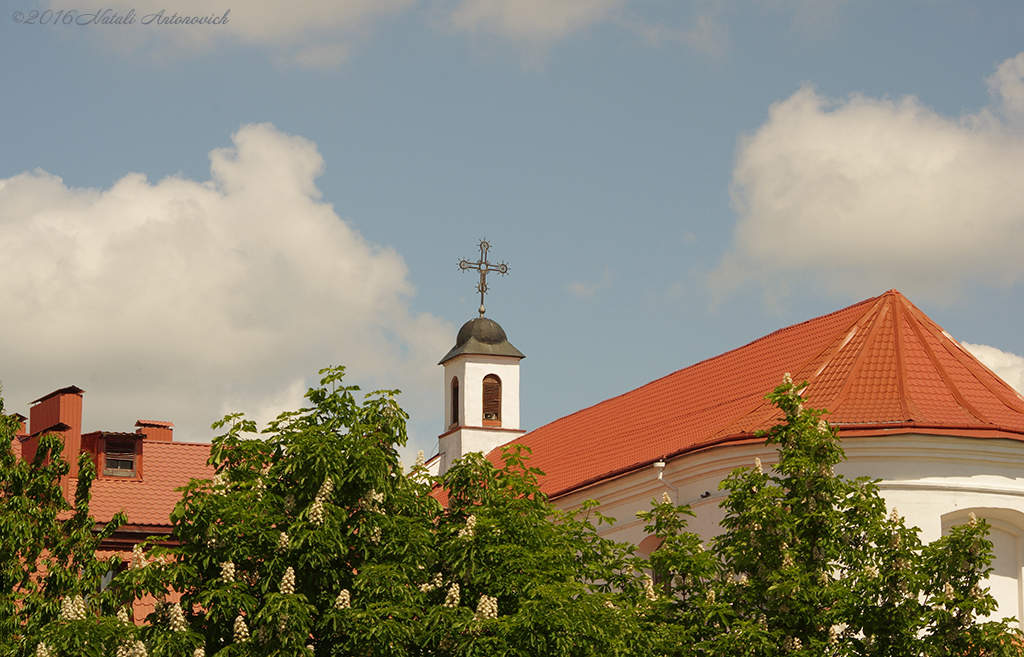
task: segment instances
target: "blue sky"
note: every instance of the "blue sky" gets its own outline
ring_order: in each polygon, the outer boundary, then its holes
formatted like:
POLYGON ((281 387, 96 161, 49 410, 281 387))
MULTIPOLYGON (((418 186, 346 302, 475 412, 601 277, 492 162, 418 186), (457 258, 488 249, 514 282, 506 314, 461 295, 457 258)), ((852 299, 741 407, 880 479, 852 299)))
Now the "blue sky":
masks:
POLYGON ((487 310, 527 358, 521 363, 523 428, 535 427, 781 328, 897 288, 959 340, 972 344, 1011 384, 1022 386, 1024 331, 1024 6, 1018 2, 729 0, 507 0, 280 2, 13 0, 0 20, 0 261, 0 301, 8 311, 0 345, 0 374, 8 409, 27 413, 27 402, 66 384, 85 388, 85 429, 130 430, 137 418, 171 420, 180 439, 209 439, 209 423, 236 409, 264 419, 296 403, 321 366, 344 363, 363 388, 401 387, 415 449, 433 450, 441 425, 441 359, 461 324, 476 315, 475 279, 455 266, 486 237, 512 273, 493 282, 487 310), (142 24, 158 11, 185 16, 229 16, 222 25, 142 24), (52 24, 56 11, 79 18, 108 9, 135 24, 52 24))

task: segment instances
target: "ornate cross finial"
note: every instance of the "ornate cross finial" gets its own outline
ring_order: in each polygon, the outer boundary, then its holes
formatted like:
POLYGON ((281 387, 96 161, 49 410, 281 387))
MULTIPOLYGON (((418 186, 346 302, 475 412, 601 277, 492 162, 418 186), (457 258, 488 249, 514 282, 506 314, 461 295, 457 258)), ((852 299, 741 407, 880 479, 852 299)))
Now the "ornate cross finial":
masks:
POLYGON ((483 317, 485 312, 484 300, 484 296, 488 289, 486 278, 487 273, 497 273, 501 275, 507 275, 509 268, 505 261, 494 265, 487 260, 487 255, 490 248, 490 243, 486 240, 481 240, 479 244, 480 252, 480 257, 476 262, 472 262, 465 259, 460 259, 459 266, 460 270, 479 270, 480 280, 477 288, 481 296, 481 301, 479 309, 480 317, 483 317))

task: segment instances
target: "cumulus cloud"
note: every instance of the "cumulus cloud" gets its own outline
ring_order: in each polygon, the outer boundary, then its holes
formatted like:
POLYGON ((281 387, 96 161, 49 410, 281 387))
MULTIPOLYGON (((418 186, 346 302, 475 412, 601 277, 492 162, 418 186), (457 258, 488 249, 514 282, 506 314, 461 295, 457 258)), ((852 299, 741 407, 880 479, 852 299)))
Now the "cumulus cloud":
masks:
POLYGON ((151 184, 142 173, 127 174, 107 189, 70 188, 57 176, 38 169, 0 181, 0 300, 7 320, 0 325, 0 376, 11 410, 60 387, 75 384, 85 389, 86 429, 131 430, 136 418, 174 421, 180 438, 208 439, 210 424, 228 411, 246 411, 265 421, 284 407, 297 405, 319 368, 334 364, 349 366, 351 380, 366 387, 402 388, 405 407, 421 418, 434 416, 437 357, 447 349, 455 328, 431 315, 411 311, 408 301, 413 292, 403 259, 391 249, 370 244, 321 199, 315 180, 325 165, 314 143, 264 124, 242 127, 233 137, 233 145, 210 152, 211 178, 203 182, 172 176, 151 184))
POLYGON ((594 282, 585 282, 579 281, 566 285, 566 290, 575 296, 582 299, 587 299, 591 298, 598 292, 611 286, 611 274, 610 270, 606 268, 601 278, 594 282))
POLYGON ((731 247, 710 278, 719 291, 728 291, 747 283, 767 280, 769 286, 818 285, 831 292, 867 296, 892 287, 927 298, 950 300, 966 281, 1008 285, 1024 277, 1024 133, 1024 56, 1020 55, 1003 63, 989 80, 993 104, 973 114, 953 118, 937 113, 911 95, 899 99, 873 98, 857 94, 842 100, 825 98, 809 85, 771 107, 765 125, 739 141, 731 192, 738 219, 731 247))
POLYGON ((458 29, 473 33, 493 33, 514 41, 547 44, 563 38, 571 33, 591 26, 605 20, 617 9, 624 5, 627 0, 461 0, 450 15, 451 24, 458 29))
POLYGON ((961 343, 963 347, 969 351, 980 361, 1008 384, 1020 393, 1024 394, 1024 357, 989 346, 977 344, 961 343))
MULTIPOLYGON (((352 44, 365 37, 379 19, 395 14, 413 5, 416 0, 307 0, 291 3, 274 0, 249 0, 240 6, 233 3, 212 3, 207 0, 178 0, 170 5, 162 0, 78 0, 76 7, 79 22, 91 15, 109 18, 116 14, 126 18, 133 10, 135 23, 114 29, 100 25, 84 34, 97 34, 105 44, 115 43, 130 50, 145 49, 161 57, 205 50, 218 43, 232 41, 270 48, 280 58, 302 66, 322 67, 335 65, 345 58, 352 44), (219 24, 168 24, 160 22, 173 16, 195 18, 213 17, 223 18, 227 11, 227 21, 219 24)), ((50 9, 56 12, 67 7, 58 0, 47 0, 50 9)))

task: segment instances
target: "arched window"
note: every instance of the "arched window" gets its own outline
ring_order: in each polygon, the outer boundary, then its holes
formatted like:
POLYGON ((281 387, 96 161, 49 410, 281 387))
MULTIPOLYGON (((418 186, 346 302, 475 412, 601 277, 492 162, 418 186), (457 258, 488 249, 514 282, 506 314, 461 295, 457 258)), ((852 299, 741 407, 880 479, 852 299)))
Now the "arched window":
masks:
POLYGON ((501 414, 501 382, 498 376, 490 374, 483 378, 483 417, 484 425, 496 426, 500 426, 501 414))
POLYGON ((458 425, 459 421, 459 382, 457 377, 453 377, 451 384, 451 417, 450 426, 458 425))

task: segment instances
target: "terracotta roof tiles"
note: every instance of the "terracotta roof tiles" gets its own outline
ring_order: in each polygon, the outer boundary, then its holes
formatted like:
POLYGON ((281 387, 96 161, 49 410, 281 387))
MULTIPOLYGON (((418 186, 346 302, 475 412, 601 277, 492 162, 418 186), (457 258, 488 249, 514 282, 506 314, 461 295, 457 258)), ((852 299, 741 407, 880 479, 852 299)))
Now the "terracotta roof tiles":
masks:
POLYGON ((170 526, 169 516, 182 493, 176 489, 186 485, 192 478, 209 479, 213 477, 213 468, 206 465, 209 454, 210 445, 206 443, 191 443, 167 441, 143 441, 142 480, 132 480, 99 477, 93 483, 90 510, 97 522, 108 522, 118 511, 125 510, 130 525, 170 526))
POLYGON ((737 349, 696 364, 529 432, 516 441, 533 449, 532 465, 547 473, 541 484, 546 493, 556 496, 659 460, 724 442, 747 440, 777 422, 778 412, 763 398, 789 371, 794 380, 810 382, 804 394, 811 406, 829 410, 828 421, 846 435, 886 432, 946 433, 982 437, 1002 437, 1024 440, 1024 398, 997 377, 897 291, 893 290, 830 314, 780 330, 737 349))

